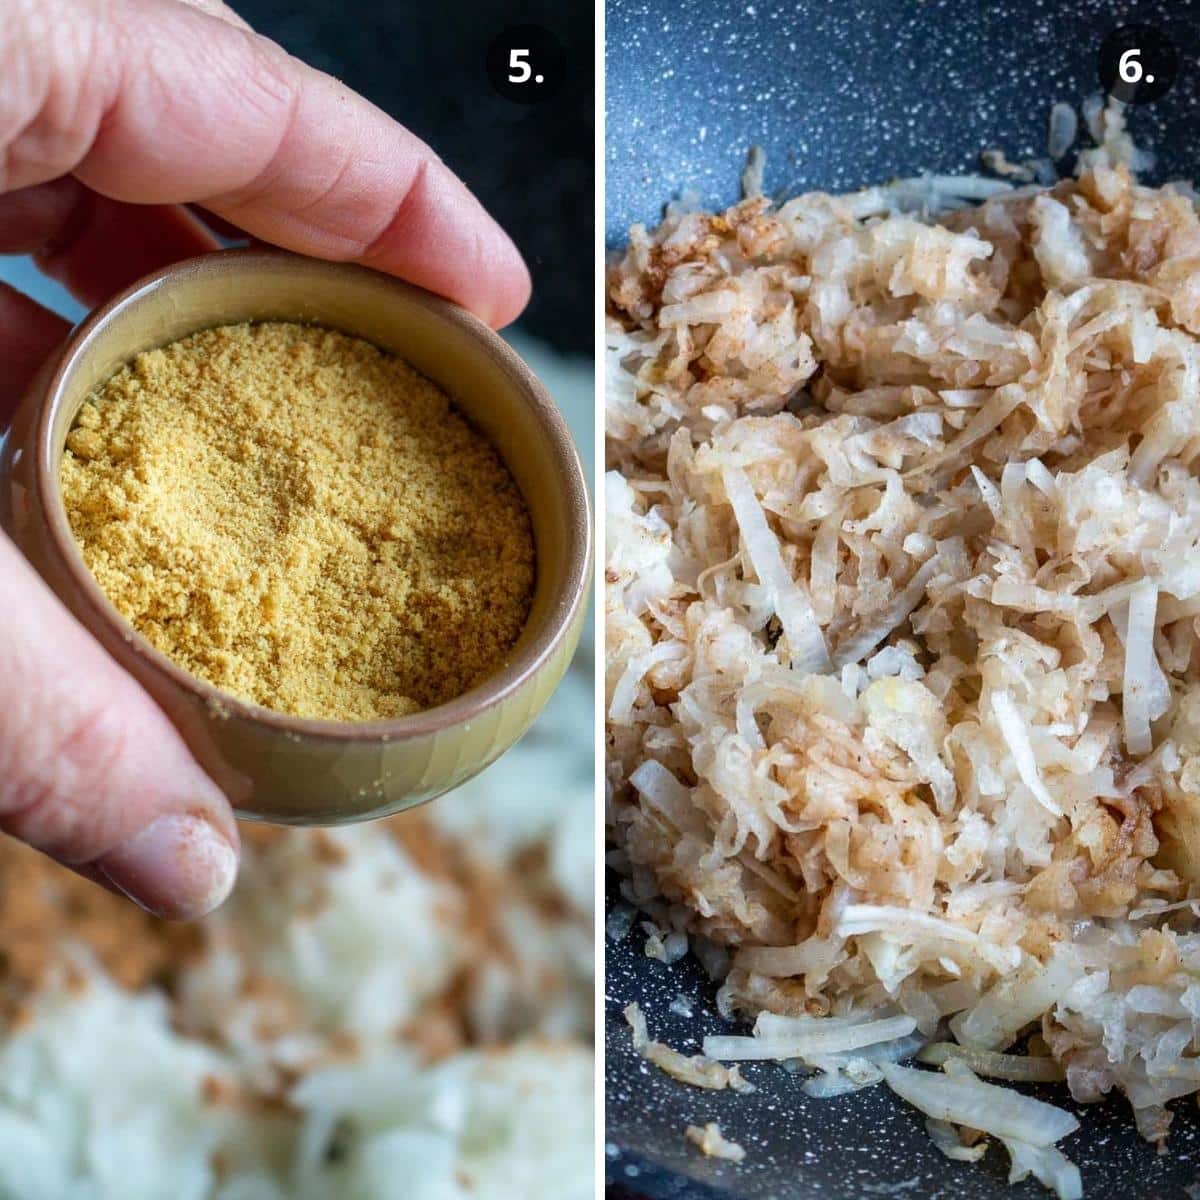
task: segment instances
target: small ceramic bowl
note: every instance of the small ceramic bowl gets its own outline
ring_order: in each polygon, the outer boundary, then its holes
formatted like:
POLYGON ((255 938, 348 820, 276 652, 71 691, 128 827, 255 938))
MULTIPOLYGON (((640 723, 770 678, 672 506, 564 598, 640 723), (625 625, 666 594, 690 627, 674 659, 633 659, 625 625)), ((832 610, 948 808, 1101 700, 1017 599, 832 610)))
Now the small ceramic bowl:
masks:
POLYGON ((89 317, 36 379, 20 408, 0 461, 0 522, 66 605, 118 662, 142 683, 178 728, 199 762, 223 788, 240 817, 292 824, 339 823, 383 815, 432 799, 471 778, 515 743, 547 702, 566 670, 583 626, 590 569, 590 520, 585 476, 564 421, 538 379, 501 339, 463 309, 416 288, 360 267, 325 262, 268 250, 222 251, 174 265, 140 281, 89 317), (297 718, 237 700, 182 670, 143 639, 116 610, 90 574, 70 531, 60 490, 60 459, 76 413, 88 395, 137 354, 201 329, 228 323, 272 319, 309 321, 362 337, 399 356, 440 385, 501 453, 530 509, 536 550, 536 584, 530 617, 518 642, 492 677, 449 703, 403 718, 350 724, 297 718))

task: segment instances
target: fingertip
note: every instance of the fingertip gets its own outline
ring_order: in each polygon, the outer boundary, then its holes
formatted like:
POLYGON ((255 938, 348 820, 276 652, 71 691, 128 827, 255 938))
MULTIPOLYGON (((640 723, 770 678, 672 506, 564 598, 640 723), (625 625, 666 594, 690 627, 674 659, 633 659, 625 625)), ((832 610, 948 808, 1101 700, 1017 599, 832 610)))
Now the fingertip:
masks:
POLYGON ((236 844, 204 813, 166 813, 91 864, 104 878, 129 898, 156 916, 171 920, 190 921, 207 915, 227 900, 236 882, 239 859, 236 844))
POLYGON ((514 320, 527 304, 532 287, 527 266, 512 240, 458 176, 422 148, 420 160, 405 172, 405 177, 392 190, 389 219, 381 232, 351 251, 350 257, 367 266, 408 281, 444 297, 465 308, 495 330, 514 320))
POLYGON ((494 329, 500 329, 514 321, 526 307, 532 291, 532 282, 527 264, 511 237, 461 179, 445 169, 441 186, 433 185, 429 190, 430 203, 449 215, 460 231, 459 236, 471 248, 465 259, 471 262, 470 268, 457 282, 462 291, 456 298, 494 329))
POLYGON ((526 308, 532 293, 532 279, 526 263, 515 245, 502 230, 498 235, 504 240, 491 274, 496 284, 487 313, 481 315, 491 328, 499 330, 515 321, 526 308))

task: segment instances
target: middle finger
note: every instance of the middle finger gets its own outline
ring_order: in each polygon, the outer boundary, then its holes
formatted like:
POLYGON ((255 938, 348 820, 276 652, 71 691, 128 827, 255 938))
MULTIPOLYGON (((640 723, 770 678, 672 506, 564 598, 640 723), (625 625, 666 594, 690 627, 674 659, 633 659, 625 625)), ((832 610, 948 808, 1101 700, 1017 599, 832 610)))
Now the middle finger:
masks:
POLYGON ((100 304, 147 273, 179 260, 219 248, 219 242, 195 217, 177 205, 133 205, 101 196, 69 176, 51 182, 0 195, 0 253, 31 253, 41 271, 60 282, 80 301, 90 307, 100 304))

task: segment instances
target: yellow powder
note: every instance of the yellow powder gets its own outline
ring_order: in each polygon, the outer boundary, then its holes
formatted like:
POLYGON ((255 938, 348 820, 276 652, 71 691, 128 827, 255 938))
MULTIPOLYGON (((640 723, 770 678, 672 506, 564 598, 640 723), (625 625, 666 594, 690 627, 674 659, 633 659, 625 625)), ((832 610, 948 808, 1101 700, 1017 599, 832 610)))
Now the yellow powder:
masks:
POLYGON ((448 701, 496 670, 526 621, 535 573, 530 520, 518 490, 495 450, 457 414, 444 392, 401 361, 356 338, 299 323, 263 323, 212 328, 137 357, 84 404, 67 441, 61 476, 68 516, 88 566, 115 605, 143 636, 183 668, 238 697, 304 717, 360 721, 402 715, 448 701))

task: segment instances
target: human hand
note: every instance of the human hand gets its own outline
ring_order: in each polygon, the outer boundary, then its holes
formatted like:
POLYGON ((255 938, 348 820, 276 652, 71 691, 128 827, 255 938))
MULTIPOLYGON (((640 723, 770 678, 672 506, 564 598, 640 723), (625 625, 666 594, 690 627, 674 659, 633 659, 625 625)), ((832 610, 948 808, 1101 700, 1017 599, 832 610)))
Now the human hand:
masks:
MULTIPOLYGON (((446 295, 497 327, 515 318, 529 297, 529 277, 514 246, 463 185, 422 142, 339 82, 291 58, 214 0, 0 0, 0 253, 27 253, 85 304, 96 305, 153 269, 218 246, 211 232, 184 205, 192 204, 258 239, 314 256, 362 263, 446 295)), ((78 625, 8 541, 0 537, 0 827, 96 882, 122 892, 158 915, 189 920, 224 901, 235 879, 239 836, 228 804, 153 701, 78 625)), ((68 331, 65 321, 0 283, 0 431, 25 386, 68 331)))

